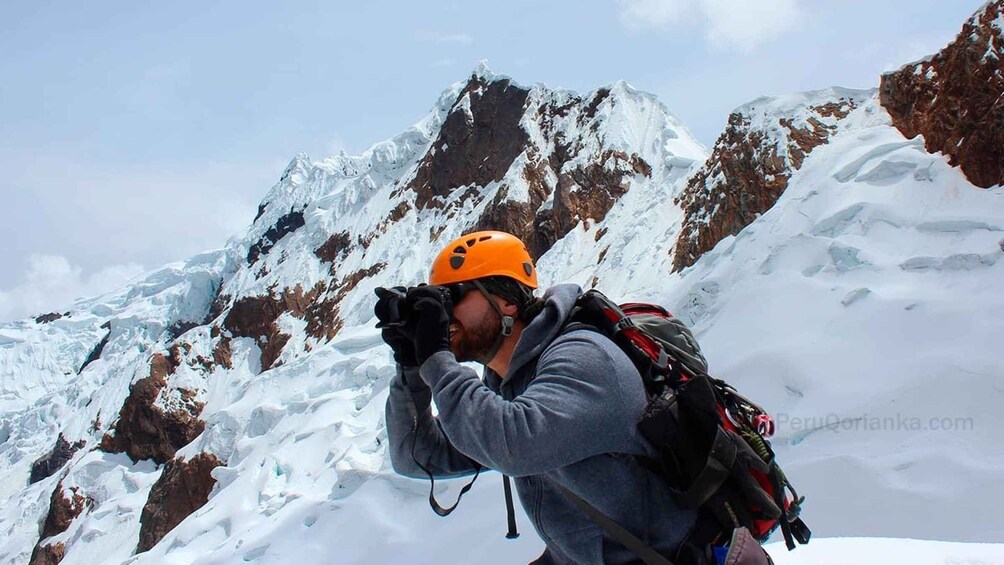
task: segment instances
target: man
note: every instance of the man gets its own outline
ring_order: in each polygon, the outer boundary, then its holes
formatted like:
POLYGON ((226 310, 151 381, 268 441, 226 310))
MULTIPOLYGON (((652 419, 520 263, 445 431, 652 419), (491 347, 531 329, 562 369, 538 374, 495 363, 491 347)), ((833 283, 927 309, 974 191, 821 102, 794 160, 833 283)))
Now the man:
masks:
POLYGON ((534 297, 538 275, 522 241, 503 232, 478 232, 461 237, 444 248, 433 264, 428 285, 409 289, 406 294, 384 292, 375 309, 383 326, 393 322, 395 308, 404 311, 405 323, 384 328, 383 339, 392 347, 399 369, 391 383, 386 415, 392 465, 398 473, 415 478, 462 476, 487 467, 514 477, 521 502, 547 549, 535 563, 559 564, 639 563, 639 557, 614 540, 580 508, 564 489, 581 498, 662 554, 672 559, 695 522, 695 512, 677 507, 664 480, 645 468, 642 458, 655 456, 655 450, 639 434, 635 425, 647 403, 642 381, 630 359, 611 341, 589 328, 566 328, 566 321, 582 289, 574 285, 558 285, 547 290, 541 300, 534 297), (475 360, 485 366, 483 381, 469 368, 458 363, 475 360), (437 402, 438 418, 431 415, 430 400, 437 402))

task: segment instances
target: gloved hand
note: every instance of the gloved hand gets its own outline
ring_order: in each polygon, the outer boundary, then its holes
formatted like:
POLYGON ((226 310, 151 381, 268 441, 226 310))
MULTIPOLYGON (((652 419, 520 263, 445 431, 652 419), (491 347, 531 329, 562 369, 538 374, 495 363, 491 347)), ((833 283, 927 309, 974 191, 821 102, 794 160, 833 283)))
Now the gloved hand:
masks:
POLYGON ((419 366, 415 352, 414 340, 396 327, 390 327, 382 329, 381 336, 383 341, 391 347, 395 362, 403 368, 415 368, 419 366))
POLYGON ((448 292, 443 287, 426 285, 409 289, 407 295, 407 301, 417 314, 414 329, 414 343, 416 359, 420 367, 429 357, 438 352, 450 349, 449 336, 449 327, 452 310, 452 303, 448 292))
POLYGON ((382 329, 381 336, 384 342, 390 346, 396 363, 404 368, 418 367, 414 346, 414 320, 406 324, 410 327, 406 330, 404 323, 409 321, 402 319, 402 315, 407 316, 408 311, 407 307, 402 308, 406 302, 407 288, 402 286, 398 286, 389 289, 380 287, 375 290, 378 300, 374 308, 374 312, 379 321, 377 327, 382 329))
POLYGON ((399 324, 402 320, 402 315, 407 315, 407 311, 402 311, 402 306, 405 302, 408 289, 402 285, 390 288, 376 288, 375 293, 378 299, 374 307, 374 313, 378 319, 377 328, 385 328, 391 325, 399 324))

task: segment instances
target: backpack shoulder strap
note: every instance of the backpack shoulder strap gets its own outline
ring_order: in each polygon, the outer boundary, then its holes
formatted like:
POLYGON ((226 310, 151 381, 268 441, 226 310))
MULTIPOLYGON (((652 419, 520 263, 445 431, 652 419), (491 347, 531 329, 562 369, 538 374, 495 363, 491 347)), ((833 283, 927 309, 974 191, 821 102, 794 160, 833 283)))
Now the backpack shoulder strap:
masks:
POLYGON ((603 528, 609 536, 637 555, 648 565, 675 565, 671 561, 612 519, 597 509, 568 489, 556 481, 552 481, 559 490, 572 502, 587 514, 592 520, 603 528))

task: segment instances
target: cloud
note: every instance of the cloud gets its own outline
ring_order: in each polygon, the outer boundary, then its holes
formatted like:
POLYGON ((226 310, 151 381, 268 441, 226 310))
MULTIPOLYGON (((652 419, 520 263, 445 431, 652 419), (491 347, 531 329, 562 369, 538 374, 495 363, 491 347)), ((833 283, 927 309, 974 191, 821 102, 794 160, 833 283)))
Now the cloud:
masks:
POLYGON ((689 16, 694 14, 696 6, 694 0, 619 0, 618 4, 622 7, 619 16, 622 25, 632 30, 638 30, 649 28, 660 30, 676 26, 682 23, 689 16))
POLYGON ((628 29, 634 31, 649 29, 660 31, 683 30, 689 28, 697 28, 703 31, 706 40, 715 48, 748 52, 760 44, 797 28, 805 18, 799 0, 759 0, 752 2, 745 0, 620 0, 620 22, 628 29))
MULTIPOLYGON (((254 216, 260 199, 277 180, 286 162, 227 163, 202 161, 151 165, 100 163, 38 150, 0 154, 0 202, 0 277, 0 289, 4 289, 6 303, 52 304, 48 308, 61 307, 58 301, 34 301, 26 288, 29 273, 40 273, 46 263, 51 271, 57 263, 29 260, 34 255, 64 257, 71 266, 63 270, 71 280, 74 268, 81 270, 76 277, 84 289, 98 288, 104 275, 119 281, 114 265, 125 265, 132 274, 140 264, 152 268, 226 245, 228 236, 244 234, 254 216)), ((17 315, 26 315, 25 306, 17 306, 17 315)), ((0 312, 9 318, 6 305, 0 312)))
POLYGON ((751 2, 744 0, 703 0, 702 5, 709 24, 707 37, 715 46, 730 47, 745 51, 751 49, 761 42, 777 37, 796 28, 801 23, 803 16, 797 0, 759 0, 751 2))
POLYGON ((131 279, 143 273, 146 269, 141 265, 134 263, 107 266, 95 272, 85 275, 82 268, 71 264, 63 255, 33 254, 28 257, 26 268, 15 287, 0 291, 0 321, 13 320, 54 311, 63 311, 78 298, 93 296, 116 289, 131 279))
POLYGON ((417 33, 417 39, 424 41, 428 41, 438 43, 449 43, 463 45, 469 45, 473 43, 473 39, 469 34, 462 32, 450 34, 446 34, 439 32, 432 32, 423 30, 417 33))

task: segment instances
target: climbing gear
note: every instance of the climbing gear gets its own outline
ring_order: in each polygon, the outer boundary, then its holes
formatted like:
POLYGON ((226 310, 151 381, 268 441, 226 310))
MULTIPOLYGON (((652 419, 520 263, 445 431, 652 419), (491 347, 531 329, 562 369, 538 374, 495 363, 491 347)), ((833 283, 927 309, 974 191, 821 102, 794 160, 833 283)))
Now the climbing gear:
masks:
MULTIPOLYGON (((640 373, 650 400, 638 424, 640 433, 658 450, 658 459, 647 463, 671 485, 680 505, 699 510, 696 531, 684 544, 705 554, 712 545, 728 543, 737 529, 744 528, 758 541, 764 543, 775 529, 780 528, 789 551, 798 543, 808 543, 811 533, 799 516, 804 497, 799 496, 778 465, 767 438, 774 432, 774 422, 761 407, 743 397, 732 386, 707 374, 707 362, 689 328, 658 305, 635 303, 618 305, 599 292, 591 289, 578 299, 564 331, 587 328, 605 335, 626 353, 640 373)), ((642 542, 621 527, 609 528, 610 518, 597 519, 598 510, 587 511, 612 537, 630 549, 642 542)), ((587 502, 570 498, 580 507, 587 502)))
POLYGON ((438 255, 434 261, 429 278, 429 285, 446 285, 494 276, 507 276, 533 289, 538 287, 536 270, 532 259, 523 242, 513 235, 498 231, 482 231, 465 235, 449 243, 438 255))

